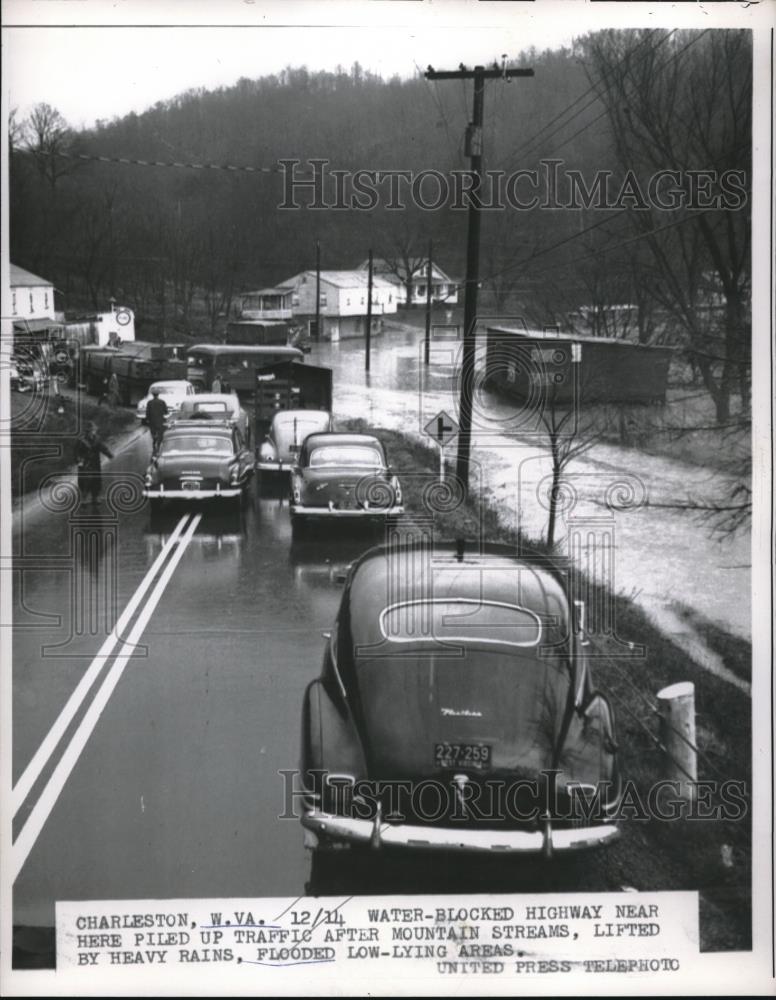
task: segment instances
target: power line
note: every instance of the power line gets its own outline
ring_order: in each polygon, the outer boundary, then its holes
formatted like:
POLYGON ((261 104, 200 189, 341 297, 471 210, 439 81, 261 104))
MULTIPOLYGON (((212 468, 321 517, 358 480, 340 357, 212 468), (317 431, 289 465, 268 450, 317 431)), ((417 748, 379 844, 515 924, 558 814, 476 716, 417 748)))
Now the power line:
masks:
POLYGON ((169 168, 269 174, 284 172, 284 168, 277 166, 272 167, 210 163, 191 163, 172 161, 149 160, 125 157, 113 157, 98 155, 78 153, 73 153, 57 150, 42 151, 27 149, 14 150, 36 156, 42 155, 86 162, 97 162, 127 165, 136 165, 155 168, 169 168))
MULTIPOLYGON (((581 101, 596 90, 597 86, 602 82, 603 77, 598 77, 582 94, 541 128, 530 138, 522 143, 510 157, 509 166, 513 165, 518 156, 523 152, 529 149, 544 132, 570 111, 581 101)), ((596 96, 582 108, 577 111, 568 121, 562 124, 548 136, 543 137, 546 141, 567 126, 576 118, 600 99, 596 91, 596 96)), ((646 43, 659 29, 652 29, 648 35, 635 47, 634 52, 642 45, 646 43)), ((667 40, 676 29, 673 30, 659 44, 667 40)), ((624 56, 620 64, 625 60, 624 56)))

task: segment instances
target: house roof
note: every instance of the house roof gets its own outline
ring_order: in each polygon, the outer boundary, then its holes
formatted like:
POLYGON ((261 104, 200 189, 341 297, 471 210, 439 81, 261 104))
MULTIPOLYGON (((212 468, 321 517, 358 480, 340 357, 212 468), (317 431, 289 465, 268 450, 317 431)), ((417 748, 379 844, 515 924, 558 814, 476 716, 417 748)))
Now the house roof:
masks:
MULTIPOLYGON (((373 269, 379 272, 389 272, 393 274, 395 281, 402 281, 406 280, 407 267, 401 262, 390 263, 384 258, 375 258, 373 262, 373 269)), ((414 279, 425 279, 428 259, 427 257, 412 257, 407 260, 414 279)), ((446 282, 454 281, 437 263, 432 260, 432 280, 436 278, 446 282)), ((366 270, 369 262, 366 260, 360 265, 359 270, 366 270)))
POLYGON ((281 296, 289 294, 291 290, 290 288, 281 286, 282 287, 273 287, 250 291, 247 291, 240 294, 244 297, 251 296, 267 296, 272 295, 281 296))
POLYGON ((514 336, 521 339, 533 341, 540 340, 552 343, 575 343, 604 344, 643 349, 675 350, 674 348, 664 345, 642 344, 623 338, 616 338, 608 336, 598 336, 586 334, 569 333, 520 329, 504 326, 488 326, 487 330, 494 333, 514 336))
MULTIPOLYGON (((320 275, 321 281, 342 288, 366 288, 368 283, 368 275, 365 271, 357 270, 321 270, 320 275)), ((292 288, 303 275, 315 276, 315 270, 307 270, 296 275, 279 287, 287 290, 292 288)), ((373 287, 394 288, 395 284, 379 276, 373 275, 373 287)))
POLYGON ((21 287, 42 286, 53 287, 53 282, 40 277, 12 263, 10 265, 10 287, 21 287))
POLYGON ((45 318, 37 319, 18 318, 13 320, 13 328, 15 332, 31 334, 43 332, 47 332, 54 329, 63 330, 63 324, 57 320, 45 318))

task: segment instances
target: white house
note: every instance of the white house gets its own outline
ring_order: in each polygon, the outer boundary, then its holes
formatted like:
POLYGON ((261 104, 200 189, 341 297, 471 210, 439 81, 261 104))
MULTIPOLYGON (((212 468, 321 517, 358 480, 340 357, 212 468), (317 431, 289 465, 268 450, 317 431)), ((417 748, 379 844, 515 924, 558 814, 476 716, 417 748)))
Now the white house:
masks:
POLYGON ((45 320, 56 321, 53 283, 11 263, 10 272, 11 312, 14 322, 45 320))
MULTIPOLYGON (((391 262, 377 257, 373 262, 373 273, 393 282, 397 288, 398 302, 403 305, 407 305, 407 263, 391 262)), ((432 302, 453 305, 458 304, 458 284, 452 279, 436 264, 432 260, 432 302)), ((428 258, 409 258, 408 264, 412 273, 410 305, 425 305, 427 296, 427 280, 428 258)), ((368 259, 359 266, 359 270, 368 271, 368 259)))
MULTIPOLYGON (((364 335, 367 310, 368 274, 361 270, 322 270, 320 274, 320 312, 321 324, 320 339, 332 341, 364 335)), ((291 309, 294 317, 307 324, 310 332, 313 336, 316 313, 316 270, 306 270, 281 283, 279 288, 291 292, 291 309)), ((382 330, 382 316, 397 312, 397 286, 383 277, 373 276, 372 295, 372 333, 382 330)))

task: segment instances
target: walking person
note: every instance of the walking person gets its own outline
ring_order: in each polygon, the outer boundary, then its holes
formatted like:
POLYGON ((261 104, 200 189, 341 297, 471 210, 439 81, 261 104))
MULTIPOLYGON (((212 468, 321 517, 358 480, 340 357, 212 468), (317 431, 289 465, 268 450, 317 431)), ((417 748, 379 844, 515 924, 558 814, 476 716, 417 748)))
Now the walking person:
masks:
POLYGON ((78 471, 78 485, 82 500, 90 493, 92 505, 96 506, 99 500, 101 492, 101 455, 111 458, 115 457, 99 436, 96 423, 91 422, 85 434, 78 438, 75 448, 75 454, 78 471))
POLYGON ((157 456, 164 433, 168 411, 168 407, 165 401, 160 398, 160 393, 158 388, 152 388, 152 398, 148 403, 146 409, 146 422, 152 435, 153 449, 153 454, 157 456))

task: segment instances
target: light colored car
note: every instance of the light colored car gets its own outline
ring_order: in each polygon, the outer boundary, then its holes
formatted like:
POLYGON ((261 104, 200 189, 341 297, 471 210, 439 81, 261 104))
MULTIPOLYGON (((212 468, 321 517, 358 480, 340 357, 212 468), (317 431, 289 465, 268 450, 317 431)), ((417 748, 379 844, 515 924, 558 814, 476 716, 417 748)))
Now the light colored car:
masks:
POLYGON ((330 412, 319 410, 293 409, 277 412, 273 418, 268 434, 260 446, 256 468, 264 472, 281 472, 290 470, 296 463, 304 441, 308 434, 331 431, 332 419, 330 412))
POLYGON ((238 428, 225 420, 177 420, 165 433, 158 454, 154 456, 146 472, 144 495, 154 503, 169 500, 238 499, 253 476, 253 456, 238 428))
POLYGON ((183 400, 195 394, 194 386, 186 380, 165 380, 152 383, 146 396, 137 403, 137 414, 141 421, 145 419, 147 403, 153 398, 154 389, 158 389, 160 397, 166 403, 170 415, 177 413, 183 400))
POLYGON ((194 419, 208 419, 225 420, 232 426, 238 427, 246 443, 250 446, 251 440, 251 426, 248 414, 242 407, 237 392, 225 393, 214 393, 206 392, 187 396, 182 400, 175 419, 185 420, 194 419))

